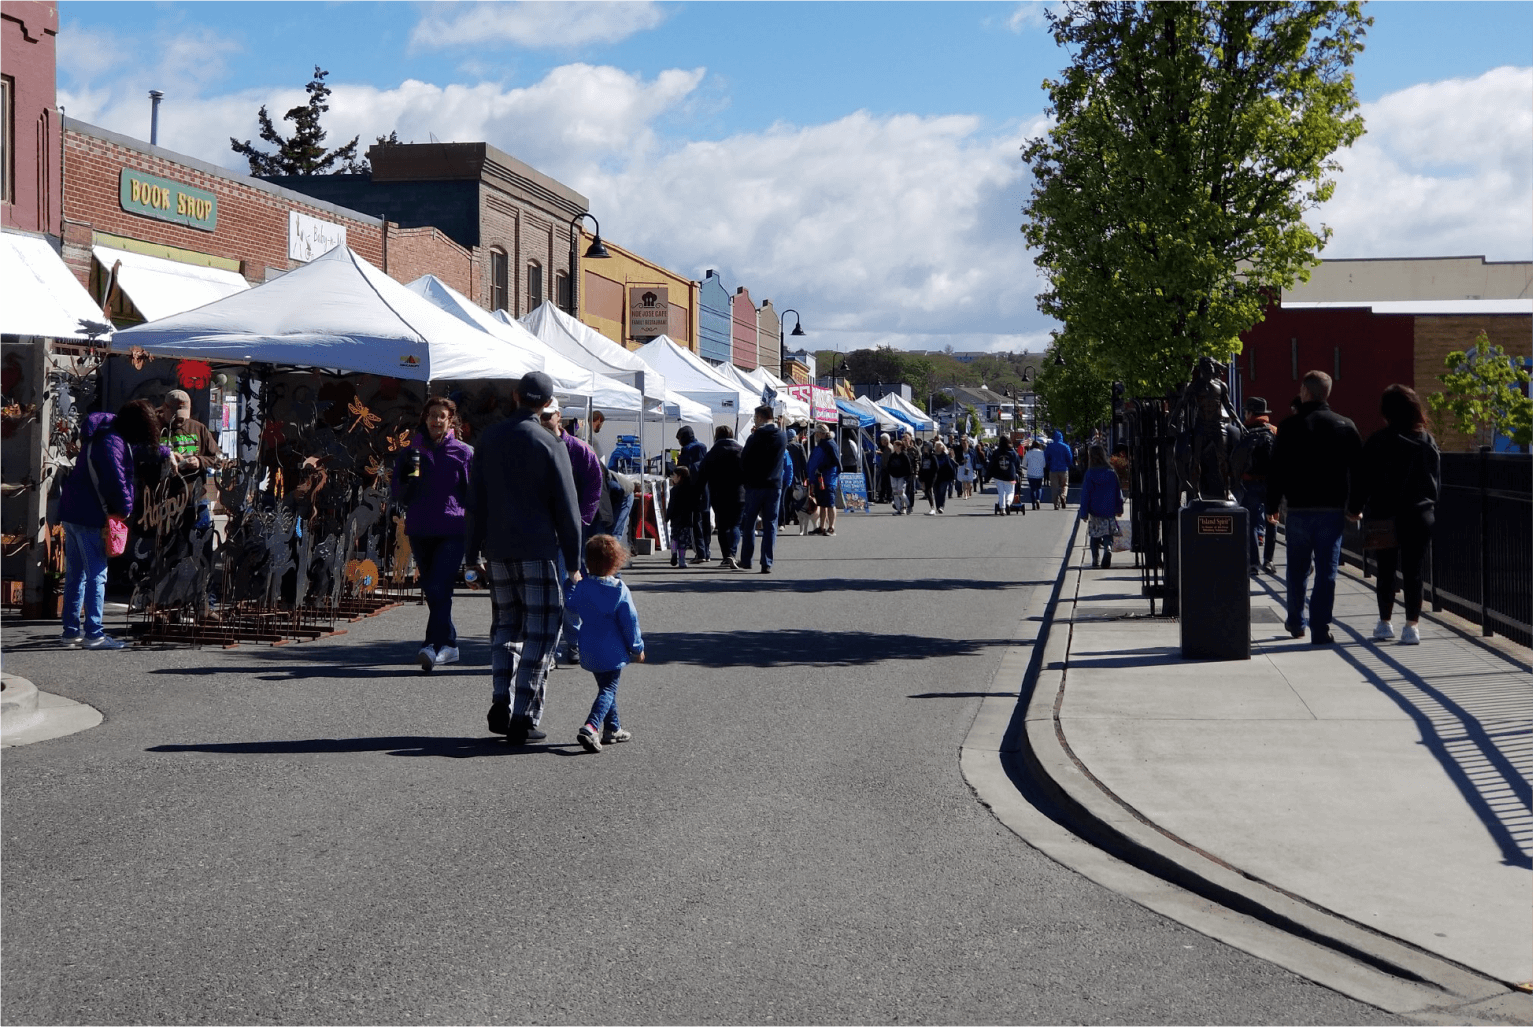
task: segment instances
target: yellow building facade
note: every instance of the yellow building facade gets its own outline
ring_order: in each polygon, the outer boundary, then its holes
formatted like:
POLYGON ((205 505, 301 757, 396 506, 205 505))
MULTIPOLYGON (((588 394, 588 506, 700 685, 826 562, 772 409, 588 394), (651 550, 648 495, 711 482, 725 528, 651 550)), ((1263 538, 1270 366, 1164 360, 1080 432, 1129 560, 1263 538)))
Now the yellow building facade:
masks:
MULTIPOLYGON (((579 257, 579 294, 577 298, 578 319, 610 339, 633 350, 661 333, 697 353, 698 283, 604 239, 609 258, 579 257)), ((584 232, 576 253, 585 255, 593 237, 584 232)))

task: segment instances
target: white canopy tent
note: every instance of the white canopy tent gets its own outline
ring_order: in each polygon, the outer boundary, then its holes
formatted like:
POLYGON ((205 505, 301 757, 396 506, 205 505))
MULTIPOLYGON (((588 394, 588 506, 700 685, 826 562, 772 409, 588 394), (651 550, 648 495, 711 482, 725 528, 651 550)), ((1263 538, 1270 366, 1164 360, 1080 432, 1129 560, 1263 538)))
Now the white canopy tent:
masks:
POLYGON ((861 396, 847 402, 875 418, 880 431, 894 434, 903 429, 911 431, 911 426, 875 403, 866 396, 861 396))
POLYGON ((505 311, 497 311, 495 317, 499 320, 519 325, 561 355, 597 373, 634 385, 637 374, 642 376, 640 388, 648 399, 665 399, 667 386, 665 378, 634 353, 559 309, 547 301, 515 323, 505 311))
POLYGON ((92 246, 92 255, 109 276, 116 268, 116 284, 148 322, 200 307, 251 288, 243 275, 236 271, 185 263, 100 245, 92 246))
POLYGON ((765 367, 760 367, 751 371, 740 373, 747 379, 772 391, 775 406, 782 404, 786 415, 793 422, 804 421, 808 423, 812 420, 810 405, 790 393, 788 384, 765 367))
POLYGON ((895 392, 890 392, 877 401, 878 405, 901 415, 913 423, 919 431, 935 431, 937 427, 936 423, 925 413, 895 392))
POLYGON ((111 326, 106 317, 45 238, 6 232, 0 235, 0 281, 4 287, 5 302, 0 310, 0 332, 7 336, 28 336, 80 341, 103 340, 111 336, 111 326), (93 336, 87 325, 99 329, 101 333, 93 336))
POLYGON ((596 387, 595 374, 555 352, 520 325, 502 321, 433 275, 427 274, 406 285, 407 289, 460 320, 528 354, 541 363, 540 369, 551 377, 562 400, 571 397, 588 398, 596 387))
POLYGON ((542 370, 542 361, 532 352, 518 349, 443 311, 372 266, 349 249, 341 245, 304 266, 270 282, 193 310, 117 332, 112 347, 121 353, 136 345, 152 355, 244 363, 257 362, 361 372, 418 381, 520 378, 529 371, 542 370))
POLYGON ((761 401, 760 392, 749 390, 722 376, 701 359, 663 334, 633 352, 666 378, 671 389, 710 408, 715 425, 727 424, 738 433, 743 426, 750 424, 751 412, 761 401))

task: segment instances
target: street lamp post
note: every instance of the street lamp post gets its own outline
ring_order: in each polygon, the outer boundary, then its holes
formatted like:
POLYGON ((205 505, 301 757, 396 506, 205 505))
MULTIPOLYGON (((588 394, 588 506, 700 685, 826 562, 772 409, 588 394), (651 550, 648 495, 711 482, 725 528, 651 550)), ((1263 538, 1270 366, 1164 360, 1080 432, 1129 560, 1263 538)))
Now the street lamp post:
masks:
POLYGON ((790 333, 791 336, 803 336, 806 334, 801 327, 800 316, 799 312, 793 309, 786 309, 780 316, 781 325, 780 340, 780 360, 783 361, 785 350, 784 346, 785 342, 784 319, 790 314, 794 314, 796 318, 796 326, 790 333))
POLYGON ((579 225, 583 219, 590 218, 594 225, 594 240, 585 253, 584 258, 603 259, 612 257, 602 243, 598 220, 588 212, 580 212, 571 219, 570 226, 569 248, 570 256, 570 308, 568 312, 571 316, 579 319, 579 297, 578 280, 579 270, 576 253, 579 236, 579 225))

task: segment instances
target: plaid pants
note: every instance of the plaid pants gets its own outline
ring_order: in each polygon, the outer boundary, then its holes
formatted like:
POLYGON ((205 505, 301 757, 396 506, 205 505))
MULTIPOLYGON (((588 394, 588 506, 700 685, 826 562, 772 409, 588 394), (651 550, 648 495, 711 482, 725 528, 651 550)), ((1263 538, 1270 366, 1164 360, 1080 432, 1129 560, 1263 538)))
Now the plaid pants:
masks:
POLYGON ((544 709, 547 677, 561 633, 564 604, 562 585, 555 561, 500 562, 488 561, 493 611, 491 637, 493 701, 511 701, 512 717, 528 715, 535 726, 540 722, 544 709))

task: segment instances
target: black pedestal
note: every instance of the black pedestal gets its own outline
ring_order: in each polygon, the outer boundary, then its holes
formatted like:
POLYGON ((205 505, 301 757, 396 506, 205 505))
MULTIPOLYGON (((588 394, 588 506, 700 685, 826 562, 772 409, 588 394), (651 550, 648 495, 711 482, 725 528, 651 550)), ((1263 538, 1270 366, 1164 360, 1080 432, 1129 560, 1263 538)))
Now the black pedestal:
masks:
POLYGON ((1251 622, 1247 543, 1249 528, 1247 509, 1233 503, 1199 500, 1186 505, 1179 513, 1179 576, 1181 648, 1184 659, 1242 660, 1251 659, 1251 622))

